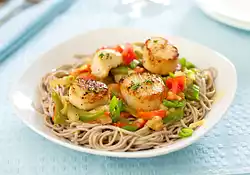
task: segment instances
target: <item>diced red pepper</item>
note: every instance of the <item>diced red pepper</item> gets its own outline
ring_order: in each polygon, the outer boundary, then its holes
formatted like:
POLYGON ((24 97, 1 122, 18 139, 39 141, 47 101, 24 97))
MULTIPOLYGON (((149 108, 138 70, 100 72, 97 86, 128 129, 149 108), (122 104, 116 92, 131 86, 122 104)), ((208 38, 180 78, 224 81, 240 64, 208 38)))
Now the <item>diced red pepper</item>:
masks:
POLYGON ((114 126, 122 128, 123 127, 127 125, 126 123, 118 122, 112 124, 114 125, 114 126))
POLYGON ((164 118, 166 115, 166 111, 164 110, 154 110, 156 111, 142 112, 138 112, 138 114, 137 114, 139 118, 141 118, 145 120, 149 120, 153 118, 154 116, 158 116, 162 118, 164 118))
POLYGON ((166 84, 169 89, 174 93, 176 94, 181 92, 184 91, 186 78, 185 76, 176 76, 178 77, 169 78, 166 80, 166 84))
POLYGON ((138 128, 138 129, 143 127, 144 126, 146 122, 145 120, 140 118, 141 119, 138 119, 134 121, 121 121, 123 122, 119 121, 113 124, 115 126, 122 128, 128 126, 130 126, 138 128))
POLYGON ((176 94, 180 91, 179 87, 179 83, 174 79, 172 82, 172 84, 171 91, 175 94, 176 94))
POLYGON ((123 59, 123 61, 125 65, 129 65, 135 58, 136 60, 136 54, 134 52, 133 46, 130 44, 126 44, 126 45, 122 53, 123 59))

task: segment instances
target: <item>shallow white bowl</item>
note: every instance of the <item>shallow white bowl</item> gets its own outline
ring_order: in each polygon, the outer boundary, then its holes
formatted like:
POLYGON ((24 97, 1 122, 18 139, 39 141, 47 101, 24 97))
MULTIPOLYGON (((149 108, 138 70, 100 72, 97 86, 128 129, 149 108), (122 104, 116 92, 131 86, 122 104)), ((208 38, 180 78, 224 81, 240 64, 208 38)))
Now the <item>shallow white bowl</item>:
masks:
POLYGON ((191 144, 207 132, 220 120, 232 101, 234 97, 237 85, 237 78, 236 71, 232 63, 226 58, 220 54, 208 48, 201 45, 185 39, 177 37, 168 37, 163 34, 158 34, 150 32, 134 29, 120 28, 122 29, 99 29, 76 37, 52 49, 34 62, 32 66, 28 69, 14 87, 10 95, 12 102, 16 109, 18 115, 23 122, 34 131, 51 141, 63 146, 79 151, 99 155, 117 157, 137 158, 142 157, 151 157, 166 154, 183 148, 191 144), (217 95, 214 103, 212 109, 206 117, 205 124, 194 132, 193 136, 185 139, 180 140, 173 144, 162 148, 136 152, 113 152, 97 150, 81 147, 68 142, 55 136, 43 123, 43 117, 33 109, 32 101, 33 102, 37 103, 38 95, 37 88, 42 76, 53 69, 63 64, 72 63, 76 60, 73 57, 74 54, 86 54, 94 52, 98 48, 105 45, 114 45, 120 43, 142 41, 152 36, 164 36, 178 47, 181 57, 185 57, 199 67, 202 68, 215 67, 218 71, 218 76, 216 80, 217 95))

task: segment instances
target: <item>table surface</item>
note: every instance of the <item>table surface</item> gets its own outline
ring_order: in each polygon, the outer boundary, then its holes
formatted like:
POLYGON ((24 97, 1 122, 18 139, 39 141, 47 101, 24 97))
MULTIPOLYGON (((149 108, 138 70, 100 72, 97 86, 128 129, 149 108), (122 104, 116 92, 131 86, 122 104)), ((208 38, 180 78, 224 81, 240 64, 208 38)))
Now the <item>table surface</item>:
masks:
MULTIPOLYGON (((96 0, 90 1, 78 0, 69 10, 47 26, 42 32, 32 39, 10 58, 0 65, 0 78, 1 82, 0 91, 0 115, 2 124, 0 128, 0 175, 35 175, 45 174, 49 175, 85 174, 96 175, 100 174, 115 175, 142 175, 190 174, 194 175, 203 174, 237 174, 250 173, 250 99, 250 81, 247 77, 250 73, 250 32, 243 31, 229 27, 211 20, 200 11, 192 0, 172 0, 170 7, 151 3, 145 5, 142 1, 135 7, 144 6, 140 13, 133 11, 134 7, 130 5, 123 5, 121 0, 96 0), (227 56, 235 64, 238 75, 238 88, 234 102, 222 120, 210 132, 197 142, 185 149, 163 156, 147 159, 123 159, 103 157, 91 155, 70 150, 50 142, 32 131, 21 122, 14 112, 8 99, 9 90, 13 84, 38 56, 57 44, 83 32, 104 27, 132 27, 164 32, 169 35, 179 35, 203 44, 227 56)), ((34 12, 30 10, 6 24, 5 31, 0 32, 0 36, 11 36, 11 30, 19 27, 34 12)))

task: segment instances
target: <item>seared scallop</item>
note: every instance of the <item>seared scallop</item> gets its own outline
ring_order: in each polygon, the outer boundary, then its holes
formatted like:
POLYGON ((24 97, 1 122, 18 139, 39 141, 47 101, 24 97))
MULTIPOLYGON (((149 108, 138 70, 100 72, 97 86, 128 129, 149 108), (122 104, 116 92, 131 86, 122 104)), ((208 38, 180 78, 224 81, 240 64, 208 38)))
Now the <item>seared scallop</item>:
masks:
POLYGON ((122 62, 122 57, 121 53, 116 51, 112 49, 102 49, 104 50, 97 51, 94 56, 93 59, 93 63, 92 61, 91 68, 92 74, 96 77, 101 79, 107 77, 109 73, 110 69, 114 68, 121 64, 122 62))
POLYGON ((138 110, 149 111, 159 109, 161 103, 164 97, 165 93, 165 85, 161 78, 161 77, 158 76, 154 74, 147 73, 143 73, 141 74, 132 74, 125 78, 121 83, 120 88, 122 96, 127 104, 129 106, 134 108, 138 110))
POLYGON ((169 72, 173 72, 176 68, 178 63, 177 59, 179 55, 178 51, 176 47, 168 43, 168 40, 165 39, 160 37, 156 37, 147 40, 143 49, 143 66, 149 71, 156 74, 165 75, 169 73, 169 72))
POLYGON ((99 106, 107 104, 108 100, 108 89, 107 85, 99 81, 91 80, 85 80, 80 78, 76 80, 70 88, 69 91, 69 99, 70 103, 77 107, 77 108, 85 110, 90 110, 95 108, 99 106))

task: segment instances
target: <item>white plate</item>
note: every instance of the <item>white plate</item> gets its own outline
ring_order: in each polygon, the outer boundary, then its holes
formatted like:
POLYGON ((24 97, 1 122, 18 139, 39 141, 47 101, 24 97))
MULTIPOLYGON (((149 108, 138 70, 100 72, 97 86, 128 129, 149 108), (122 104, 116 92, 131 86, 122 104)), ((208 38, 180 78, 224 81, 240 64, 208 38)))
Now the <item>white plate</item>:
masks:
POLYGON ((250 30, 250 10, 249 12, 250 5, 250 1, 248 0, 196 0, 198 6, 202 9, 205 14, 218 21, 227 25, 235 27, 241 29, 246 30, 250 30))
POLYGON ((232 63, 226 58, 220 54, 206 47, 188 40, 178 37, 167 37, 163 34, 158 34, 146 31, 134 29, 120 28, 122 29, 102 29, 89 32, 76 37, 54 48, 39 58, 33 64, 24 74, 14 87, 10 95, 12 102, 16 109, 18 115, 23 122, 34 131, 51 141, 63 146, 79 151, 99 155, 117 157, 137 158, 142 157, 151 157, 170 153, 185 147, 191 144, 207 132, 220 120, 232 101, 236 90, 237 82, 237 78, 236 71, 232 63), (215 67, 218 71, 218 76, 216 80, 217 95, 215 103, 213 105, 212 109, 206 117, 206 121, 204 125, 195 131, 192 137, 180 140, 173 144, 163 148, 149 150, 136 152, 113 152, 97 150, 81 147, 70 143, 55 136, 43 123, 43 118, 32 106, 32 101, 37 102, 38 97, 37 88, 38 85, 42 76, 53 69, 63 64, 74 62, 73 55, 75 54, 92 53, 98 48, 105 45, 114 45, 119 43, 139 41, 143 41, 150 36, 164 36, 177 46, 181 57, 184 56, 201 68, 215 67))

